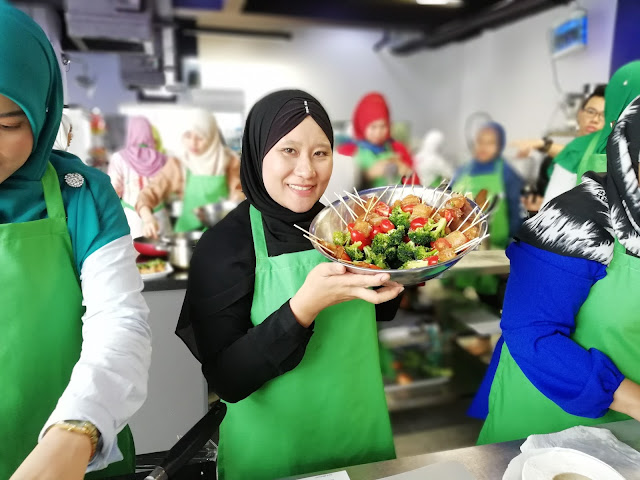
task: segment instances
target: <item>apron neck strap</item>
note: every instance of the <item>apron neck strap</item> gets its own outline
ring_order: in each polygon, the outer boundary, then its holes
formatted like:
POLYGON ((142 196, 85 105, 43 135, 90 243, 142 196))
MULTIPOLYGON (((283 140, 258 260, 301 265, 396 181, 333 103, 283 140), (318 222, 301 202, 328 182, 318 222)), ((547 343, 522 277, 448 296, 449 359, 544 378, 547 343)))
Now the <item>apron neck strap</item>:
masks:
POLYGON ((261 213, 254 207, 251 204, 249 210, 255 253, 256 257, 256 261, 267 259, 268 255, 261 213))
POLYGON ((598 144, 601 134, 602 130, 599 130, 596 135, 594 135, 589 144, 582 158, 587 159, 591 156, 595 149, 597 144, 598 144))
POLYGON ((53 165, 49 162, 42 181, 45 202, 47 209, 48 218, 59 218, 66 219, 66 214, 57 173, 53 165))

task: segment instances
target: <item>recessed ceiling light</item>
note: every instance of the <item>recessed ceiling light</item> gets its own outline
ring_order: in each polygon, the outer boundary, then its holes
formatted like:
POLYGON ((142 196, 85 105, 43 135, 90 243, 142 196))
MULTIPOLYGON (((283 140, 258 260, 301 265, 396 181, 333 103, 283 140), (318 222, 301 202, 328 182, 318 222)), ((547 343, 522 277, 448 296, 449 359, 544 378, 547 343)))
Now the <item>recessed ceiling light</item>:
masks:
POLYGON ((463 2, 462 0, 416 0, 416 3, 420 5, 441 6, 449 6, 453 7, 462 6, 463 2))

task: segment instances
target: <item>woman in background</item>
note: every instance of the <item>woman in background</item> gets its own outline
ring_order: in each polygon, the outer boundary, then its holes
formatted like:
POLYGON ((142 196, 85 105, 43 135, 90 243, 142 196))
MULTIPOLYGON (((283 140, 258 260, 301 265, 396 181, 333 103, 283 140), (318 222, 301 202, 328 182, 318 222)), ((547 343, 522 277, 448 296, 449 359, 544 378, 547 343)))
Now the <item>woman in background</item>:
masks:
POLYGON ((457 171, 452 182, 453 191, 462 193, 471 192, 474 197, 482 190, 486 190, 489 197, 501 196, 501 198, 491 217, 489 225, 490 245, 496 248, 505 248, 513 235, 519 228, 523 221, 520 204, 520 193, 523 183, 521 179, 502 157, 505 144, 505 130, 499 123, 491 122, 482 127, 477 133, 474 150, 474 157, 470 163, 457 171))
MULTIPOLYGON (((570 142, 555 159, 553 170, 544 198, 543 205, 553 198, 569 190, 581 182, 583 174, 588 171, 606 172, 606 150, 607 140, 615 122, 622 112, 636 96, 640 94, 640 61, 634 61, 623 66, 614 73, 605 91, 604 116, 604 125, 602 129, 593 133, 577 138, 570 142)), ((598 111, 598 116, 602 115, 602 111, 598 111)))
POLYGON ((392 185, 400 182, 403 176, 410 175, 413 171, 413 164, 410 153, 403 144, 391 138, 390 133, 391 124, 389 110, 386 100, 381 94, 373 92, 366 95, 359 102, 354 112, 352 121, 355 144, 342 146, 338 149, 339 153, 352 156, 361 172, 363 177, 362 182, 364 188, 392 185))
MULTIPOLYGON (((113 154, 109 164, 108 172, 113 186, 121 201, 133 238, 143 236, 143 223, 135 209, 140 193, 161 170, 167 162, 167 157, 158 151, 151 124, 144 116, 129 117, 125 148, 113 154)), ((154 217, 158 224, 160 232, 167 232, 170 228, 169 219, 163 202, 153 209, 154 217)))
POLYGON ((181 159, 169 158, 166 164, 140 193, 136 205, 136 210, 142 219, 144 236, 154 238, 158 236, 159 225, 152 211, 172 194, 177 194, 182 197, 183 204, 182 213, 174 227, 175 232, 183 232, 200 229, 202 225, 194 210, 204 205, 228 199, 239 201, 243 198, 239 178, 239 159, 229 148, 224 145, 214 116, 205 110, 197 109, 188 112, 188 126, 182 135, 183 153, 181 159))

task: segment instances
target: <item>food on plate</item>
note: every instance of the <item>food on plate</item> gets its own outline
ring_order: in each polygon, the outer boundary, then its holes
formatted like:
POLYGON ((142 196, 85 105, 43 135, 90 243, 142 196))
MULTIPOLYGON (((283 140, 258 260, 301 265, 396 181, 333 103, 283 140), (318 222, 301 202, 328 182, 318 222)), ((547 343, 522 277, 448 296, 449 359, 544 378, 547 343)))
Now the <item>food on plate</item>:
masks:
POLYGON ((161 259, 155 259, 147 262, 141 263, 137 263, 137 267, 141 275, 147 274, 160 273, 166 271, 167 262, 161 259))
POLYGON ((357 218, 343 230, 333 231, 332 242, 321 241, 322 246, 338 260, 351 263, 357 266, 375 269, 410 269, 436 265, 454 259, 457 255, 456 251, 478 237, 481 229, 473 223, 479 220, 466 197, 455 194, 437 208, 426 204, 417 195, 409 195, 389 205, 374 196, 354 208, 357 218))

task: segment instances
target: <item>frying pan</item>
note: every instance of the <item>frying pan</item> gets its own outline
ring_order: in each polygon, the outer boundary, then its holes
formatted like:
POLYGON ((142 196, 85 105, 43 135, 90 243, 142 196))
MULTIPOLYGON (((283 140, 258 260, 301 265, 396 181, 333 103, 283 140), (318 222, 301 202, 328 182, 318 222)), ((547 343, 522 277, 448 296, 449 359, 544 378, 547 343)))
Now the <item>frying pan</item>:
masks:
POLYGON ((140 254, 151 257, 166 257, 168 254, 168 249, 169 245, 161 240, 156 240, 145 237, 138 237, 133 240, 134 247, 140 254))

